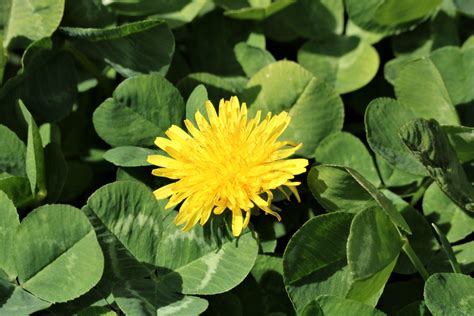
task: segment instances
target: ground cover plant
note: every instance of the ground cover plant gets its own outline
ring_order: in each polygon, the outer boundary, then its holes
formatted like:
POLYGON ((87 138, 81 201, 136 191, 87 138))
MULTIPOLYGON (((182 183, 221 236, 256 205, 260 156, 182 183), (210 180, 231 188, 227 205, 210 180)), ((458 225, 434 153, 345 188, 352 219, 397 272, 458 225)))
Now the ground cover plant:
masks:
POLYGON ((474 315, 474 99, 474 5, 468 0, 96 0, 4 0, 0 2, 0 294, 0 315, 327 315, 474 315))

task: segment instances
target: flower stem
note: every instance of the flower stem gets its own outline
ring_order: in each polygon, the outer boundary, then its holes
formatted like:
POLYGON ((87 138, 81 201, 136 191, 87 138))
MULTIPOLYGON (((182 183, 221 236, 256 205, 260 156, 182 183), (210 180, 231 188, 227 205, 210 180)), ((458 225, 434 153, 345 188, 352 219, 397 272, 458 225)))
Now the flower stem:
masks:
POLYGON ((429 274, 428 272, 421 261, 414 251, 409 242, 406 238, 402 247, 403 250, 416 269, 426 282, 427 278, 428 280, 429 274))

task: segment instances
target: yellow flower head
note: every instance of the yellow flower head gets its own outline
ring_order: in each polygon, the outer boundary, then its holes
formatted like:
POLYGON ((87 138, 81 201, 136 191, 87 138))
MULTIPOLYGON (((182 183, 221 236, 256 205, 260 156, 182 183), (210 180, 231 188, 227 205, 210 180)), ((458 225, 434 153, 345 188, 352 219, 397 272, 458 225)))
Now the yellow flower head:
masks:
POLYGON ((284 194, 283 186, 287 187, 299 198, 296 188, 300 183, 291 181, 295 175, 304 173, 309 161, 305 159, 284 159, 295 153, 302 146, 286 141, 278 141, 278 137, 284 132, 290 121, 287 111, 273 117, 270 112, 261 122, 261 114, 259 110, 253 119, 248 120, 246 103, 239 105, 238 97, 233 97, 228 101, 220 100, 218 115, 210 100, 205 103, 209 121, 198 111, 195 116, 197 127, 189 120, 184 120, 188 133, 174 124, 166 132, 167 138, 157 137, 155 144, 170 156, 152 155, 148 157, 148 162, 159 167, 151 171, 153 175, 178 180, 153 192, 155 196, 159 200, 171 197, 165 208, 171 208, 183 202, 175 221, 177 225, 185 224, 183 230, 187 231, 199 221, 201 225, 205 224, 212 213, 221 214, 227 209, 232 212, 232 231, 234 236, 239 236, 242 230, 248 225, 252 208, 256 206, 265 212, 274 215, 280 220, 280 215, 271 208, 272 190, 279 188, 284 194))

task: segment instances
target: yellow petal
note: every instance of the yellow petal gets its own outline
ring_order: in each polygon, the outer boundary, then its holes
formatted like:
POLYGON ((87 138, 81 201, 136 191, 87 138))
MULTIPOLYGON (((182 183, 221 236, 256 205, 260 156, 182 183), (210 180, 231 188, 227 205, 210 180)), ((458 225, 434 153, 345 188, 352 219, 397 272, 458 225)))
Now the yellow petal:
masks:
POLYGON ((241 236, 239 235, 241 234, 243 227, 243 218, 242 213, 240 209, 235 209, 233 210, 232 211, 232 232, 235 237, 241 236))

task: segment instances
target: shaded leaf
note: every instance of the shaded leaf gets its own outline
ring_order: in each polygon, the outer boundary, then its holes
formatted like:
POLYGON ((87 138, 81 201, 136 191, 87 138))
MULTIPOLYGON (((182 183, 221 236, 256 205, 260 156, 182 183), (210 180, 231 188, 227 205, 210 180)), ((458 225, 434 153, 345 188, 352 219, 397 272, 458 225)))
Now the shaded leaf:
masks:
POLYGON ((434 183, 429 186, 424 195, 422 205, 424 214, 431 222, 436 224, 450 242, 456 242, 466 237, 474 231, 474 216, 465 212, 464 210, 457 205, 439 188, 438 184, 434 183))
POLYGON ((71 39, 71 42, 74 47, 93 57, 104 61, 125 77, 129 77, 153 72, 157 72, 164 75, 168 70, 174 50, 175 43, 173 35, 166 24, 162 21, 154 20, 147 20, 126 24, 111 28, 103 29, 81 28, 64 27, 60 30, 71 39))
POLYGON ((114 289, 114 296, 119 307, 128 315, 146 316, 159 315, 177 315, 186 316, 199 315, 206 310, 208 303, 205 299, 191 296, 186 296, 175 293, 157 284, 151 280, 132 280, 118 286, 114 289))

